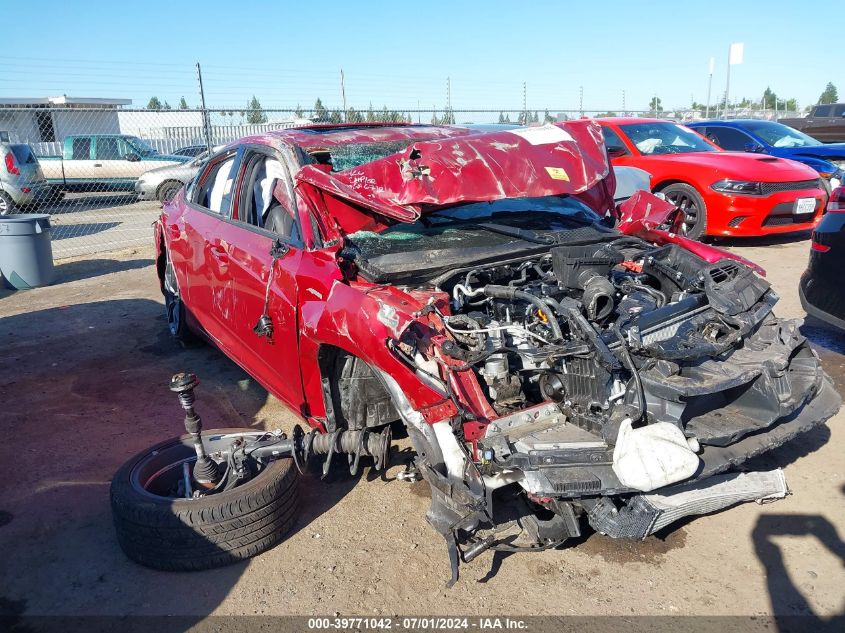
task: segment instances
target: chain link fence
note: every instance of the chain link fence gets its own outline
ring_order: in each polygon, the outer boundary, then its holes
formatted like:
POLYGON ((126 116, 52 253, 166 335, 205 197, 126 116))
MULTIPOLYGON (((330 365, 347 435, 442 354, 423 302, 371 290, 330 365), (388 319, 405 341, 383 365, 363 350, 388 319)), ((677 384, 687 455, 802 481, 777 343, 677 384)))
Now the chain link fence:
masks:
MULTIPOLYGON (((384 122, 459 124, 486 124, 507 123, 531 125, 586 116, 664 116, 686 121, 700 116, 700 112, 588 111, 557 109, 414 110, 370 109, 268 109, 264 108, 202 109, 127 109, 119 104, 11 107, 0 105, 0 149, 4 163, 0 165, 0 213, 43 212, 51 214, 53 227, 53 247, 55 259, 151 244, 152 224, 163 202, 173 196, 200 168, 209 149, 251 135, 316 123, 351 123, 384 122)), ((774 112, 755 111, 757 117, 774 118, 774 112)))

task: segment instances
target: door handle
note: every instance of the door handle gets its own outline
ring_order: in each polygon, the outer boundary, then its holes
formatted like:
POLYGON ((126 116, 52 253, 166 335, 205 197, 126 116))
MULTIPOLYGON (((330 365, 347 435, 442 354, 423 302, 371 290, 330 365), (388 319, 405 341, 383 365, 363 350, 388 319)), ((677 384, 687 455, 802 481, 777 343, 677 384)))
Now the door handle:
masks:
POLYGON ((102 164, 100 163, 96 163, 95 162, 94 167, 102 167, 102 164))

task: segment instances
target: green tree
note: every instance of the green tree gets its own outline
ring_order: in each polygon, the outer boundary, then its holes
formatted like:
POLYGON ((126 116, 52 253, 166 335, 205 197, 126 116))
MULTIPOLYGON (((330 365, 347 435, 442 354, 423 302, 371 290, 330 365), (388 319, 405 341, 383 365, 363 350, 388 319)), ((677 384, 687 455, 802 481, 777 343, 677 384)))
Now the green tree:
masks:
POLYGON ((600 113, 594 115, 598 118, 603 118, 616 117, 617 113, 613 111, 608 111, 600 113))
POLYGON ((172 110, 172 108, 169 103, 165 100, 162 106, 162 109, 167 110, 172 110))
POLYGON ((332 123, 341 123, 343 119, 342 113, 336 109, 331 112, 328 120, 332 123))
POLYGON ((294 112, 294 116, 297 118, 303 118, 304 113, 300 105, 298 103, 294 112))
POLYGON ((190 109, 187 102, 184 96, 182 96, 179 103, 179 109, 184 110, 190 109))
POLYGON ((763 109, 774 109, 778 102, 778 98, 776 94, 767 86, 764 92, 763 97, 763 109))
POLYGON ((360 111, 356 111, 354 107, 350 107, 347 111, 346 116, 346 121, 350 123, 360 123, 364 122, 364 117, 360 111))
POLYGON ((661 103, 661 99, 655 95, 649 103, 649 109, 652 114, 657 114, 664 111, 661 103))
POLYGON ((548 109, 546 109, 544 113, 544 117, 543 119, 544 123, 551 123, 555 122, 555 118, 551 115, 548 109))
POLYGON ((263 110, 259 101, 254 94, 247 106, 247 122, 251 124, 261 124, 267 122, 267 118, 263 110))
POLYGON ((148 110, 162 110, 162 104, 160 100, 159 100, 157 96, 152 96, 149 101, 147 107, 148 110))
POLYGON ((798 112, 798 107, 797 100, 793 98, 787 99, 784 103, 784 110, 794 112, 798 112))
POLYGON ((502 124, 505 123, 505 116, 503 112, 500 112, 498 119, 498 123, 502 124))
POLYGON ((837 90, 835 86, 832 82, 828 82, 824 90, 820 96, 818 100, 818 104, 832 104, 838 102, 838 94, 837 90))
POLYGON ((314 121, 321 122, 329 121, 329 114, 326 108, 324 107, 320 98, 317 98, 314 105, 314 121))

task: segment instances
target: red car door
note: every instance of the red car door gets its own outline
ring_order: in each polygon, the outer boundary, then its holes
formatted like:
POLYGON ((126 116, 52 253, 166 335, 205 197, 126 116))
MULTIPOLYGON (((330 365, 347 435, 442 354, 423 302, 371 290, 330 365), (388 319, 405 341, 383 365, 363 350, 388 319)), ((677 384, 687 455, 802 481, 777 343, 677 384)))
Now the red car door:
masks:
POLYGON ((289 188, 290 178, 279 157, 268 147, 248 146, 244 148, 238 178, 238 191, 231 220, 224 222, 223 234, 228 242, 228 269, 232 284, 235 289, 233 311, 227 325, 237 342, 237 352, 232 355, 250 374, 272 393, 293 408, 299 409, 303 401, 298 352, 298 318, 296 300, 296 275, 303 253, 301 235, 295 216, 273 196, 275 187, 289 188), (267 223, 270 215, 277 218, 289 218, 288 222, 267 223), (259 321, 266 313, 270 327, 258 327, 259 321))
POLYGON ((168 229, 171 233, 170 254, 175 267, 183 301, 205 331, 221 348, 230 349, 232 341, 227 326, 232 310, 234 299, 228 260, 228 247, 222 228, 232 209, 234 181, 238 166, 238 153, 233 148, 212 158, 187 191, 184 212, 168 229))

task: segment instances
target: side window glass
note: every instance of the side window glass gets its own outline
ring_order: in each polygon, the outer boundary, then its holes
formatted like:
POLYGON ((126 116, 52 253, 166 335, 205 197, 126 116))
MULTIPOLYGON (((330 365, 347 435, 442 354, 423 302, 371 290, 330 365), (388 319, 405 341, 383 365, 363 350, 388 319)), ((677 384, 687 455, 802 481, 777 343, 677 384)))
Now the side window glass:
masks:
POLYGON ((301 242, 301 235, 294 211, 295 207, 288 195, 287 176, 282 164, 277 158, 256 152, 250 160, 248 169, 243 181, 243 192, 239 214, 242 221, 275 233, 287 240, 296 243, 301 242))
POLYGON ((106 137, 98 137, 96 144, 96 159, 101 160, 116 160, 120 158, 120 155, 118 149, 118 141, 116 138, 106 137))
POLYGON ((608 127, 603 126, 602 130, 604 137, 605 145, 608 150, 615 149, 627 153, 625 146, 621 139, 615 131, 608 127))
POLYGON ((90 138, 75 138, 72 142, 72 160, 89 160, 91 157, 91 142, 90 138))
POLYGON ((708 129, 708 137, 723 149, 731 151, 746 151, 746 145, 754 142, 751 138, 743 132, 732 128, 720 127, 712 127, 708 129))
POLYGON ((813 116, 822 117, 826 117, 831 115, 832 106, 828 105, 821 106, 816 106, 813 116))
POLYGON ((845 104, 840 104, 833 106, 833 112, 832 116, 836 117, 840 117, 845 116, 845 104))
POLYGON ((195 200, 196 204, 209 210, 227 216, 231 208, 234 180, 235 175, 232 168, 236 158, 235 154, 214 163, 203 173, 198 182, 195 200))

